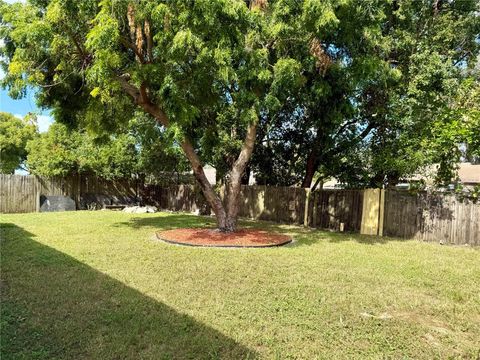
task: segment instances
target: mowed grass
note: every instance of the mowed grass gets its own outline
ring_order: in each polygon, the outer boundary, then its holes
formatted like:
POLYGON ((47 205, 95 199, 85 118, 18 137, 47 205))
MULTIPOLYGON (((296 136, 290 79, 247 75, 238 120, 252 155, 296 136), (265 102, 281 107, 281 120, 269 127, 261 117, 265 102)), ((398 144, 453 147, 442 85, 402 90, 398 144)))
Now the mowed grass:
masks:
POLYGON ((356 235, 338 234, 259 222, 244 222, 245 227, 258 227, 291 234, 296 243, 283 247, 260 249, 217 249, 174 246, 153 239, 155 229, 212 226, 212 218, 166 213, 140 215, 109 211, 1 215, 1 359, 236 359, 251 358, 284 359, 408 358, 429 359, 461 358, 474 359, 480 357, 480 250, 356 235))

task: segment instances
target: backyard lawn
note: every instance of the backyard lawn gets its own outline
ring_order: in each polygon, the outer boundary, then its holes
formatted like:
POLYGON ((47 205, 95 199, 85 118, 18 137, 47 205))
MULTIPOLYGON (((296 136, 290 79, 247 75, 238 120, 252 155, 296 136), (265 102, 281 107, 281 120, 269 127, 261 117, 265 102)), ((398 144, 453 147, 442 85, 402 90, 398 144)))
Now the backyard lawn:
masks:
POLYGON ((296 241, 286 247, 258 249, 221 249, 185 247, 165 244, 152 238, 155 230, 213 225, 213 219, 180 214, 128 214, 111 211, 1 215, 1 359, 232 359, 255 358, 280 359, 349 358, 479 358, 480 351, 480 250, 382 238, 338 234, 259 222, 243 222, 243 227, 261 227, 292 235, 296 241))

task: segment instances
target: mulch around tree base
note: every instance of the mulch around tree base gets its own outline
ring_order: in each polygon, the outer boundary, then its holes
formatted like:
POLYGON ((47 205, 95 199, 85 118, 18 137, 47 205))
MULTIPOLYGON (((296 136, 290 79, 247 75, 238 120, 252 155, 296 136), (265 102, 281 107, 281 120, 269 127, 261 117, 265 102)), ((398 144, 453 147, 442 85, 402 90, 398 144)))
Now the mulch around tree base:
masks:
POLYGON ((223 233, 213 229, 197 228, 182 228, 173 230, 161 231, 157 231, 155 236, 159 239, 166 242, 179 245, 207 247, 233 247, 237 248, 252 247, 258 248, 261 247, 269 247, 285 245, 292 241, 291 236, 253 229, 241 229, 233 233, 223 233))

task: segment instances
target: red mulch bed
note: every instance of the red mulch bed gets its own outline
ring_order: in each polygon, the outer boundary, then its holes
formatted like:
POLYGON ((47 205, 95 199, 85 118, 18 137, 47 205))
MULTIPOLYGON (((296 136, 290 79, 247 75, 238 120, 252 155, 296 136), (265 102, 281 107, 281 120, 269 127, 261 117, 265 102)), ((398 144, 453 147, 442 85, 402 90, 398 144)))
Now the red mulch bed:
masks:
POLYGON ((251 229, 242 229, 232 233, 223 233, 212 229, 198 228, 185 228, 156 232, 157 238, 164 241, 175 244, 192 246, 215 247, 268 247, 284 245, 292 241, 291 237, 281 234, 273 233, 261 230, 251 229))

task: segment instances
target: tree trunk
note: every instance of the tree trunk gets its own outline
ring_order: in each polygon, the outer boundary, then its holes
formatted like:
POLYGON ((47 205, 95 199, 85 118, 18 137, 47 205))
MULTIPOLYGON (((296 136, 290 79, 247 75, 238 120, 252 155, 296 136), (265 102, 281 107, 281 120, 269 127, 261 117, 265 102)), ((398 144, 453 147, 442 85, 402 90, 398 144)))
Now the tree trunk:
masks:
POLYGON ((307 158, 306 169, 305 175, 303 180, 302 183, 302 187, 305 188, 310 188, 313 180, 314 175, 317 169, 317 159, 316 152, 315 148, 313 149, 312 149, 307 158))
POLYGON ((221 199, 215 192, 212 186, 208 180, 204 172, 203 167, 192 145, 188 140, 183 140, 180 144, 185 154, 191 165, 195 177, 208 203, 215 213, 218 229, 225 232, 227 228, 227 215, 221 199))
POLYGON ((226 202, 227 211, 226 226, 226 231, 235 231, 239 208, 239 197, 242 181, 242 176, 245 170, 247 164, 252 154, 255 142, 257 123, 253 123, 248 126, 246 135, 242 149, 230 172, 227 185, 226 202))
MULTIPOLYGON (((218 230, 224 231, 228 228, 227 223, 227 215, 221 199, 215 192, 212 186, 205 175, 202 164, 192 145, 186 137, 180 144, 181 147, 186 156, 189 161, 195 177, 208 203, 215 213, 218 230)), ((161 126, 168 127, 169 125, 169 120, 165 113, 157 106, 149 102, 147 103, 140 103, 143 109, 154 117, 161 126)))

